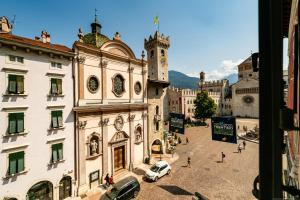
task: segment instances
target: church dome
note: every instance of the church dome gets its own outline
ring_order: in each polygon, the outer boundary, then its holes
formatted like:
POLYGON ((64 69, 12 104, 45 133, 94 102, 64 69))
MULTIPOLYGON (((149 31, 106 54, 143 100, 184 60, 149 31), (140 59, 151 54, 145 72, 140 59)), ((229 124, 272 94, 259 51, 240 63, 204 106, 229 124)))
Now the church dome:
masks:
POLYGON ((83 38, 82 37, 83 43, 91 45, 98 47, 100 47, 106 42, 111 40, 106 36, 97 32, 95 33, 89 33, 85 34, 83 38))

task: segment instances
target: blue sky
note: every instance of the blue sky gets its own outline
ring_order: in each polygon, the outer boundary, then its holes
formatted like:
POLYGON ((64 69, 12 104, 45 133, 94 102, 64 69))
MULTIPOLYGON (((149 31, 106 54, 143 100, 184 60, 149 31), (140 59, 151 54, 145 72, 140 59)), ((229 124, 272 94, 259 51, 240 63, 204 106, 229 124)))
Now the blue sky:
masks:
POLYGON ((120 32, 123 41, 129 45, 138 57, 140 57, 144 42, 144 38, 154 33, 156 27, 153 23, 153 18, 158 14, 160 23, 160 32, 170 36, 171 44, 169 51, 169 69, 183 72, 187 74, 197 76, 201 70, 206 71, 209 78, 219 78, 236 70, 235 66, 250 55, 251 51, 255 52, 258 48, 258 9, 257 0, 145 0, 54 0, 34 1, 5 0, 1 1, 0 16, 6 16, 12 19, 16 15, 16 25, 12 33, 31 38, 40 34, 43 29, 51 33, 51 42, 63 44, 70 47, 77 38, 78 27, 82 27, 85 33, 90 32, 90 25, 94 17, 94 8, 98 10, 98 18, 102 26, 102 33, 111 38, 116 31, 120 32))

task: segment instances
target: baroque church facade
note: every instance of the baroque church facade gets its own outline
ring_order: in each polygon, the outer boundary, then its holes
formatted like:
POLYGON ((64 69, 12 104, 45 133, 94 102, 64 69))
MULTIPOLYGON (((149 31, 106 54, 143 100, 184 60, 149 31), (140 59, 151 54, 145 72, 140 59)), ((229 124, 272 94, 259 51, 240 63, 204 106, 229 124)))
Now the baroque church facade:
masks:
POLYGON ((82 195, 92 188, 98 187, 99 181, 103 179, 107 173, 115 175, 125 170, 131 170, 137 165, 143 162, 147 155, 147 111, 148 107, 147 100, 147 63, 144 59, 144 56, 138 59, 128 45, 123 42, 119 33, 118 33, 111 39, 101 33, 101 26, 95 18, 95 22, 91 24, 91 33, 83 34, 81 30, 79 32, 79 41, 75 42, 73 47, 76 55, 76 61, 74 66, 75 76, 75 105, 74 109, 77 125, 75 136, 76 140, 75 145, 76 153, 75 157, 77 168, 76 173, 78 177, 78 196, 82 195))

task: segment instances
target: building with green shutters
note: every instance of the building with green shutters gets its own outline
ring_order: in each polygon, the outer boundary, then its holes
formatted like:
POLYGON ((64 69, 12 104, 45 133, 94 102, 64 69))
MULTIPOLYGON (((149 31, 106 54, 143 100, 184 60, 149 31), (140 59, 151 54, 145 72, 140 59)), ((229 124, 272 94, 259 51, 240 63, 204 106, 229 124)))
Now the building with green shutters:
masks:
POLYGON ((0 148, 0 186, 0 199, 34 200, 39 199, 64 199, 75 195, 74 158, 74 119, 72 110, 73 104, 72 62, 74 55, 71 49, 61 45, 51 44, 50 35, 43 30, 41 38, 30 39, 11 34, 12 26, 4 16, 0 20, 0 77, 1 81, 0 88, 1 95, 0 112, 0 133, 1 137, 0 148))

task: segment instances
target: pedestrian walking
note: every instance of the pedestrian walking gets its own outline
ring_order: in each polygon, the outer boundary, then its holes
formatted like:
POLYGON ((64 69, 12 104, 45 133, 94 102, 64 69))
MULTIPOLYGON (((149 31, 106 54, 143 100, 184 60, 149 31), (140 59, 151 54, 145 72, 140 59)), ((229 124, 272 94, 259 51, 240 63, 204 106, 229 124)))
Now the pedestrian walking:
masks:
POLYGON ((244 139, 243 144, 243 149, 245 150, 246 143, 244 139))
POLYGON ((110 178, 108 172, 107 175, 105 177, 105 182, 106 182, 105 184, 108 188, 109 186, 109 180, 110 178))
POLYGON ((190 143, 189 142, 189 140, 187 136, 186 138, 186 144, 190 143))
POLYGON ((187 159, 188 167, 192 167, 190 166, 191 164, 191 159, 189 155, 187 159))
POLYGON ((113 175, 111 175, 109 179, 109 183, 110 185, 114 184, 113 179, 113 175))
POLYGON ((241 153, 241 151, 242 147, 241 149, 241 144, 238 144, 238 153, 241 153))
POLYGON ((222 162, 223 164, 223 160, 225 157, 225 155, 222 151, 221 154, 222 162))

